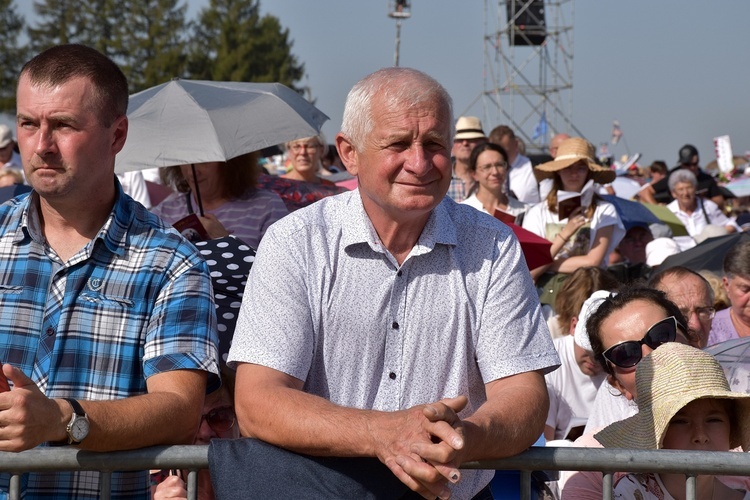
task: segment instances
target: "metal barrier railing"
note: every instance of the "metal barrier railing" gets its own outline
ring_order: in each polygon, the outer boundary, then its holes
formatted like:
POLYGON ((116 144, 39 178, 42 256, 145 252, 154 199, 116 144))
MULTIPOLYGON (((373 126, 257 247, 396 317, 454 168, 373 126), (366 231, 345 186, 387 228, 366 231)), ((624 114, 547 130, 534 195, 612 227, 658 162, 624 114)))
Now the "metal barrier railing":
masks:
MULTIPOLYGON (((702 474, 744 476, 750 476, 750 453, 661 450, 629 450, 567 447, 560 448, 546 447, 534 447, 518 455, 504 459, 464 463, 461 468, 472 469, 519 470, 522 474, 522 500, 531 499, 530 484, 531 471, 555 471, 566 470, 603 472, 603 499, 612 500, 612 474, 621 471, 637 473, 644 472, 678 473, 686 475, 687 500, 695 500, 695 477, 702 474)), ((83 451, 72 448, 47 448, 30 450, 18 453, 0 452, 0 471, 13 474, 9 494, 11 500, 20 499, 20 474, 27 472, 74 471, 80 470, 101 471, 101 499, 109 500, 110 474, 115 471, 126 471, 160 469, 185 469, 190 471, 188 478, 188 499, 197 499, 197 471, 208 467, 208 446, 181 445, 145 448, 137 450, 104 453, 83 451)))

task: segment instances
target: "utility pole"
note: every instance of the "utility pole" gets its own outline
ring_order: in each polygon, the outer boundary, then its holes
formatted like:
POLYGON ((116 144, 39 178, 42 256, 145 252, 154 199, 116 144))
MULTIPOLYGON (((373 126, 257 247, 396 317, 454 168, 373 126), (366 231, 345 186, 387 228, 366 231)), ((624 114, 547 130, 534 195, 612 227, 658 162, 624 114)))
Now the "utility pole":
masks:
POLYGON ((411 7, 409 0, 388 0, 388 16, 397 20, 396 25, 396 37, 395 41, 394 64, 395 68, 399 66, 400 50, 400 42, 401 24, 403 19, 408 19, 411 15, 410 11, 411 7))

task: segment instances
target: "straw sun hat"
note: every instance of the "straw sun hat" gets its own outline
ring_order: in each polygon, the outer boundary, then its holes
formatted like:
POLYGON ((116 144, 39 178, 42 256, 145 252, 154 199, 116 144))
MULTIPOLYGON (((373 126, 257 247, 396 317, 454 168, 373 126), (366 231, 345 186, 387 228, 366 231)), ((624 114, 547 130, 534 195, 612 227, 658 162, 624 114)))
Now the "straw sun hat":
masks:
POLYGON ((534 167, 534 175, 538 181, 554 177, 554 173, 571 166, 579 161, 584 160, 592 174, 591 176, 596 183, 601 184, 609 184, 616 178, 616 174, 614 170, 597 164, 595 158, 595 150, 592 144, 584 139, 576 137, 572 137, 563 141, 559 146, 556 158, 552 161, 541 164, 534 167))
POLYGON ((713 356, 701 350, 676 342, 670 342, 660 346, 638 364, 636 371, 636 385, 639 412, 634 416, 610 425, 594 436, 605 448, 661 449, 664 436, 670 421, 678 411, 694 400, 709 398, 728 399, 734 400, 735 416, 731 423, 737 428, 731 429, 730 448, 741 446, 746 451, 750 450, 750 394, 731 392, 724 371, 713 356))

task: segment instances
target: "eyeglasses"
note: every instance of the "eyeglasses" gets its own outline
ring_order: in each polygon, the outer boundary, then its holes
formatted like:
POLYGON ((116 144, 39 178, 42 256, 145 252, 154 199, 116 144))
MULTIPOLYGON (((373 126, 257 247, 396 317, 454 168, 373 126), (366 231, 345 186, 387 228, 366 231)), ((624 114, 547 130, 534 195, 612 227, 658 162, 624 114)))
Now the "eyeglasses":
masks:
POLYGON ((290 149, 295 153, 301 152, 303 149, 312 150, 318 149, 320 146, 320 144, 316 144, 307 143, 303 144, 291 144, 290 149))
POLYGON ((499 162, 497 163, 490 164, 479 167, 477 167, 477 171, 484 173, 490 172, 492 170, 506 170, 508 166, 507 162, 499 162))
POLYGON ((233 408, 230 406, 226 406, 213 409, 206 414, 202 415, 201 420, 201 425, 204 419, 215 432, 225 432, 231 429, 235 422, 236 417, 233 408))
POLYGON ((713 319, 716 311, 714 307, 708 306, 710 307, 701 307, 688 310, 686 309, 681 309, 682 314, 689 320, 690 316, 694 313, 698 316, 699 320, 703 321, 707 321, 713 319))
POLYGON ((623 368, 629 368, 638 364, 642 358, 642 345, 646 345, 652 349, 654 349, 663 344, 669 342, 674 342, 676 338, 677 330, 679 324, 673 315, 658 322, 649 328, 643 338, 638 341, 624 341, 614 345, 604 351, 602 355, 607 361, 616 366, 623 368))

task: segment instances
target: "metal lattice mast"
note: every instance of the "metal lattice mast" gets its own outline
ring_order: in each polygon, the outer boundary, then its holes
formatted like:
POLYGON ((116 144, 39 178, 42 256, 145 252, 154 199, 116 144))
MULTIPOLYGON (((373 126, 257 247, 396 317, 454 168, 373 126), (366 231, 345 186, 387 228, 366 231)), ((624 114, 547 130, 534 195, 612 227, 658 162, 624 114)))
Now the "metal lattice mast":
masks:
POLYGON ((488 129, 501 124, 509 125, 525 143, 529 152, 543 152, 552 134, 562 132, 583 136, 573 123, 573 40, 574 0, 546 0, 542 3, 534 0, 485 0, 485 67, 483 101, 484 121, 488 129), (535 132, 543 117, 547 120, 547 134, 534 138, 535 132))

